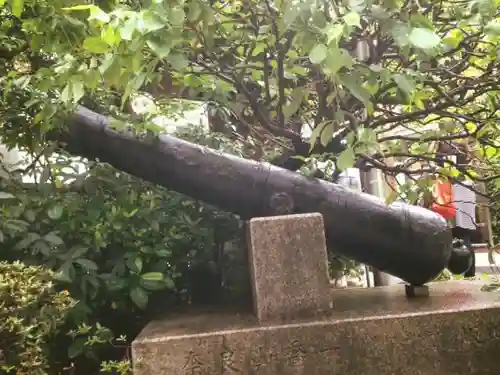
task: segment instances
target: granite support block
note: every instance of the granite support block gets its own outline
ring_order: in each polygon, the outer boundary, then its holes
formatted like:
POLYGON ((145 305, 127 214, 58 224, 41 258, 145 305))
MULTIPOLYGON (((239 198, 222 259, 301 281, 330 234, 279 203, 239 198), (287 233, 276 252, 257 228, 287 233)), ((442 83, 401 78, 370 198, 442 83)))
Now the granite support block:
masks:
POLYGON ((318 212, 313 214, 289 215, 251 219, 248 224, 249 248, 249 257, 252 280, 254 308, 255 313, 259 322, 272 321, 288 321, 301 317, 313 317, 320 316, 332 307, 330 298, 331 286, 328 270, 328 263, 323 218, 318 212))

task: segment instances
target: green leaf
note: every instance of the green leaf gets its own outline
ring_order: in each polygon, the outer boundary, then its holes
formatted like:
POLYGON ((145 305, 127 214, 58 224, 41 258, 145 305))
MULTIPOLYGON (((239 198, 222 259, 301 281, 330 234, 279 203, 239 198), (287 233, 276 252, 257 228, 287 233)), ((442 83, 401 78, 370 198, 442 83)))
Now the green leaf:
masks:
POLYGON ((453 167, 449 169, 448 175, 453 178, 455 178, 461 175, 461 172, 456 168, 453 167))
POLYGON ((7 199, 14 199, 16 198, 13 194, 6 192, 0 192, 0 200, 7 199))
POLYGON ((360 142, 369 143, 373 143, 377 142, 377 136, 376 131, 370 128, 360 127, 357 130, 357 137, 359 141, 360 142))
POLYGON ((120 80, 121 74, 121 65, 119 55, 110 55, 108 56, 113 56, 115 57, 105 59, 99 68, 99 69, 103 74, 105 79, 106 79, 110 82, 119 84, 120 83, 115 81, 120 80))
POLYGON ((15 245, 15 249, 24 250, 30 247, 33 243, 39 239, 40 239, 40 235, 36 233, 31 233, 31 232, 26 234, 22 240, 15 245))
POLYGON ((299 14, 299 10, 301 10, 294 4, 289 4, 286 8, 283 15, 283 19, 284 23, 287 28, 295 21, 299 14))
POLYGON ((88 270, 92 270, 94 271, 98 269, 98 268, 97 264, 90 260, 81 258, 82 259, 78 259, 74 262, 80 265, 84 268, 88 270))
POLYGON ((334 126, 333 122, 329 122, 323 129, 321 133, 320 141, 323 146, 326 146, 332 139, 334 130, 334 126))
POLYGON ((266 44, 264 43, 257 43, 255 47, 252 52, 252 56, 256 56, 265 51, 266 47, 266 44))
POLYGON ((411 28, 406 24, 401 22, 396 22, 396 23, 391 29, 391 34, 393 37, 396 43, 399 47, 404 47, 408 45, 410 43, 409 38, 411 32, 411 28))
POLYGON ((360 24, 361 19, 359 14, 355 12, 350 12, 343 17, 345 23, 350 26, 357 27, 361 27, 361 22, 360 24))
POLYGON ((163 281, 153 281, 141 279, 140 282, 140 286, 146 290, 147 291, 158 291, 166 289, 167 287, 163 281))
POLYGON ((61 8, 61 10, 68 11, 75 11, 86 10, 90 10, 96 7, 95 5, 75 5, 77 6, 67 7, 61 8))
MULTIPOLYGON (((162 258, 170 256, 172 254, 171 251, 172 250, 161 248, 163 249, 157 249, 155 250, 155 254, 162 258)), ((157 231, 156 229, 155 231, 157 231)))
POLYGON ((102 54, 106 53, 110 51, 110 46, 100 37, 89 37, 84 40, 83 44, 83 48, 89 52, 97 54, 102 54))
POLYGON ((305 68, 300 66, 294 66, 288 69, 288 71, 289 71, 293 74, 302 76, 306 76, 308 72, 308 69, 305 68))
POLYGON ((337 46, 343 34, 344 30, 344 25, 337 23, 329 26, 328 27, 325 31, 325 33, 327 37, 327 44, 329 44, 330 45, 333 41, 337 46))
POLYGON ((319 124, 312 130, 309 142, 310 142, 310 153, 314 147, 315 146, 317 141, 320 136, 323 129, 323 128, 329 124, 329 121, 326 121, 319 124))
POLYGON ((349 0, 346 2, 346 6, 348 3, 348 5, 351 10, 359 13, 360 12, 367 7, 368 3, 371 6, 372 3, 365 0, 349 0))
POLYGON ((46 242, 40 241, 36 241, 33 243, 32 250, 33 254, 37 254, 38 251, 40 253, 47 257, 51 257, 52 255, 52 247, 49 246, 46 242))
POLYGON ((472 122, 467 122, 466 124, 465 122, 465 127, 469 133, 473 133, 476 132, 477 128, 478 128, 477 125, 472 122))
POLYGON ((352 95, 365 104, 365 106, 369 105, 371 96, 369 92, 363 87, 352 77, 348 75, 343 75, 341 78, 341 83, 350 91, 352 95))
POLYGON ((373 5, 371 9, 372 14, 374 18, 382 20, 386 20, 386 19, 390 18, 390 14, 388 14, 386 10, 382 7, 377 5, 373 5))
POLYGON ((48 209, 47 213, 50 219, 55 220, 57 220, 61 218, 63 213, 64 208, 63 206, 59 204, 55 204, 50 208, 48 209))
POLYGON ((500 151, 498 148, 486 145, 483 149, 486 159, 490 159, 496 156, 500 151))
POLYGON ((141 277, 142 279, 152 281, 163 281, 164 276, 163 275, 161 272, 151 272, 141 275, 141 277))
MULTIPOLYGON (((145 73, 140 73, 140 74, 136 76, 133 80, 130 81, 128 86, 132 87, 131 88, 130 90, 131 92, 139 90, 142 88, 147 77, 147 74, 145 73)), ((122 100, 125 104, 126 101, 126 98, 122 100)), ((129 217, 131 216, 126 216, 129 217)))
POLYGON ((168 56, 168 62, 172 67, 174 69, 180 71, 184 69, 188 66, 188 61, 186 57, 182 54, 178 53, 173 53, 168 56))
POLYGON ((291 117, 291 116, 297 112, 300 107, 301 104, 304 97, 304 89, 301 87, 299 87, 294 89, 291 96, 292 96, 291 100, 283 109, 284 116, 287 118, 291 117))
POLYGON ((143 28, 146 32, 150 32, 159 30, 164 28, 167 24, 166 22, 162 20, 159 16, 151 12, 148 12, 144 14, 143 19, 143 28))
POLYGON ((109 23, 111 19, 109 15, 100 8, 98 6, 94 6, 90 8, 90 15, 88 19, 89 21, 94 20, 101 21, 99 22, 105 23, 109 23))
POLYGON ((138 208, 133 209, 131 212, 125 213, 124 212, 124 216, 129 218, 132 217, 139 211, 138 208))
POLYGON ((180 26, 184 24, 185 16, 184 8, 179 6, 170 10, 169 17, 168 16, 170 23, 174 26, 180 26))
POLYGON ((102 34, 101 36, 102 40, 108 44, 109 46, 113 46, 118 44, 120 41, 120 36, 110 24, 105 30, 102 34))
POLYGON ((447 36, 443 38, 443 43, 451 47, 452 48, 457 48, 462 40, 464 40, 460 37, 452 36, 447 36))
POLYGON ((314 64, 319 64, 325 60, 327 56, 327 48, 324 44, 320 43, 315 46, 311 51, 309 55, 309 57, 310 61, 314 64))
POLYGON ((68 103, 71 101, 72 97, 71 88, 69 83, 68 83, 63 90, 61 94, 61 99, 64 103, 68 103))
POLYGON ((20 18, 23 12, 24 8, 24 0, 11 0, 11 8, 12 14, 16 17, 20 18))
POLYGON ((51 176, 51 170, 50 165, 45 165, 47 166, 44 166, 42 173, 40 177, 39 183, 42 184, 46 183, 49 179, 51 176))
POLYGON ((191 22, 198 20, 202 13, 202 9, 200 5, 197 0, 193 0, 195 1, 192 1, 189 7, 189 9, 187 17, 188 21, 191 22))
POLYGON ((143 267, 143 261, 141 257, 137 256, 134 261, 134 264, 136 268, 137 272, 141 272, 143 267))
POLYGON ((168 289, 173 290, 175 289, 175 284, 171 277, 166 277, 164 281, 165 281, 165 284, 168 289))
POLYGON ((432 49, 436 47, 440 44, 441 40, 438 35, 437 35, 432 31, 428 29, 424 28, 416 28, 412 29, 409 37, 409 41, 414 47, 426 50, 432 49))
POLYGON ((56 273, 55 276, 56 279, 65 282, 71 283, 73 280, 75 276, 75 270, 73 266, 72 262, 65 262, 59 269, 56 273))
POLYGON ((170 52, 172 47, 171 43, 166 41, 162 42, 155 42, 157 41, 148 40, 146 43, 149 48, 160 58, 162 59, 168 56, 170 52))
POLYGON ((106 283, 108 290, 112 292, 120 291, 124 289, 128 286, 126 280, 122 279, 114 279, 110 280, 107 280, 106 283))
POLYGON ((84 255, 89 249, 88 247, 79 245, 75 245, 77 246, 72 247, 69 252, 69 258, 74 259, 79 258, 79 257, 84 255))
POLYGON ((336 167, 340 170, 343 171, 349 168, 353 167, 353 166, 355 162, 355 155, 354 151, 352 147, 349 147, 341 153, 338 158, 336 163, 336 167))
POLYGON ((353 60, 351 56, 347 50, 335 48, 331 48, 328 52, 327 58, 325 64, 325 73, 326 73, 332 76, 336 75, 342 67, 351 68, 353 65, 353 60))
POLYGON ((36 219, 36 214, 33 210, 29 209, 27 209, 23 214, 25 218, 28 222, 33 223, 36 219))
POLYGON ((130 255, 126 261, 127 268, 128 267, 132 272, 136 273, 140 273, 142 271, 143 265, 143 261, 141 257, 133 255, 131 257, 130 255))
POLYGON ((84 351, 87 340, 85 337, 77 337, 71 344, 68 349, 68 357, 71 359, 75 358, 83 353, 84 351))
POLYGON ((14 232, 24 232, 29 226, 31 224, 23 220, 13 219, 9 219, 4 222, 4 228, 10 230, 14 232))
POLYGON ((130 291, 130 296, 135 305, 142 309, 146 309, 148 302, 148 294, 143 288, 139 287, 135 287, 130 291))
POLYGON ((85 93, 84 84, 82 80, 78 77, 74 76, 76 77, 72 77, 71 82, 72 93, 73 101, 76 103, 83 97, 85 93))
POLYGON ((485 27, 485 31, 489 34, 497 36, 500 36, 500 22, 496 20, 491 20, 485 27))
POLYGON ((64 244, 64 241, 58 236, 53 232, 47 234, 43 237, 45 241, 53 245, 59 246, 64 244))
POLYGON ((398 87, 403 91, 409 94, 411 94, 414 92, 415 88, 414 84, 404 75, 402 74, 394 74, 393 78, 398 87))
POLYGON ((129 18, 123 25, 120 29, 120 34, 122 38, 123 39, 128 41, 132 40, 132 38, 136 29, 136 20, 133 18, 129 18))

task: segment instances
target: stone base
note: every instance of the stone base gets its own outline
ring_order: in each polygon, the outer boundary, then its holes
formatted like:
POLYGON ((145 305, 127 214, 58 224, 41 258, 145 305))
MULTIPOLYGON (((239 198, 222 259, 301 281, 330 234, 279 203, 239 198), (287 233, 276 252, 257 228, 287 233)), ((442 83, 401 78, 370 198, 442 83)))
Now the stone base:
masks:
POLYGON ((187 315, 150 323, 133 343, 134 375, 213 375, 217 374, 300 375, 500 375, 500 294, 480 291, 481 284, 468 281, 453 281, 430 284, 429 298, 407 299, 403 285, 379 288, 333 291, 332 296, 334 307, 328 317, 320 321, 296 321, 291 324, 258 324, 252 315, 205 314, 197 317, 187 315))

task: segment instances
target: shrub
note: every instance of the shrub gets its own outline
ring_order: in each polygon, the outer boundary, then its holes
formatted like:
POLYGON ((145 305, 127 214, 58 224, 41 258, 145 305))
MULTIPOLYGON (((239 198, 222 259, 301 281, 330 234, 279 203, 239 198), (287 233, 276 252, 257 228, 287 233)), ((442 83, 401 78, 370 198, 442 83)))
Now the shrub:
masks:
MULTIPOLYGON (((57 286, 66 290, 79 302, 72 310, 65 334, 59 336, 54 344, 59 348, 54 359, 58 368, 78 368, 79 373, 93 373, 99 370, 101 360, 106 359, 108 368, 112 360, 124 358, 128 351, 109 337, 126 336, 130 341, 154 316, 184 305, 226 301, 250 291, 246 268, 246 258, 238 241, 242 223, 234 216, 187 197, 140 180, 103 164, 85 162, 89 169, 85 174, 79 176, 68 172, 69 158, 61 154, 44 172, 43 184, 27 187, 9 180, 0 180, 0 235, 4 243, 0 250, 0 260, 14 261, 20 260, 29 265, 40 265, 53 271, 57 286), (94 329, 99 324, 111 332, 97 342, 87 338, 96 336, 94 329), (93 327, 92 332, 86 333, 80 327, 93 327), (79 335, 66 335, 73 330, 79 331, 79 335), (68 184, 60 183, 66 178, 74 181, 68 184)), ((207 136, 206 132, 195 128, 189 133, 197 142, 236 153, 234 144, 219 136, 207 136)))
POLYGON ((0 372, 5 373, 28 374, 32 375, 46 374, 49 366, 49 347, 50 341, 58 332, 61 325, 65 320, 68 312, 73 305, 73 301, 65 291, 58 292, 54 290, 50 272, 40 267, 26 266, 19 262, 12 263, 0 262, 0 372))

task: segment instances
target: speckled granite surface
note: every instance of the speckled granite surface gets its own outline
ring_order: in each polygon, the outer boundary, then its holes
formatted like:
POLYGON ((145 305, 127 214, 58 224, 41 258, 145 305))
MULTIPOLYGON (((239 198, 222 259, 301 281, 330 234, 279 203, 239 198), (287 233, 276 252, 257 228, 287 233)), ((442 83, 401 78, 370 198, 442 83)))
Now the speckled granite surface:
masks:
POLYGON ((402 285, 384 288, 332 291, 333 309, 322 319, 314 320, 259 324, 253 314, 206 313, 201 315, 185 315, 154 322, 147 326, 133 344, 134 375, 213 375, 218 374, 301 375, 500 375, 500 294, 480 292, 481 283, 462 281, 430 284, 430 297, 407 300, 402 285))
POLYGON ((332 308, 329 294, 331 287, 328 272, 328 265, 323 218, 321 214, 311 213, 312 214, 291 215, 263 218, 257 218, 250 220, 248 226, 249 236, 249 258, 253 290, 254 312, 259 322, 264 322, 285 319, 295 319, 301 316, 310 318, 323 315, 332 308))

